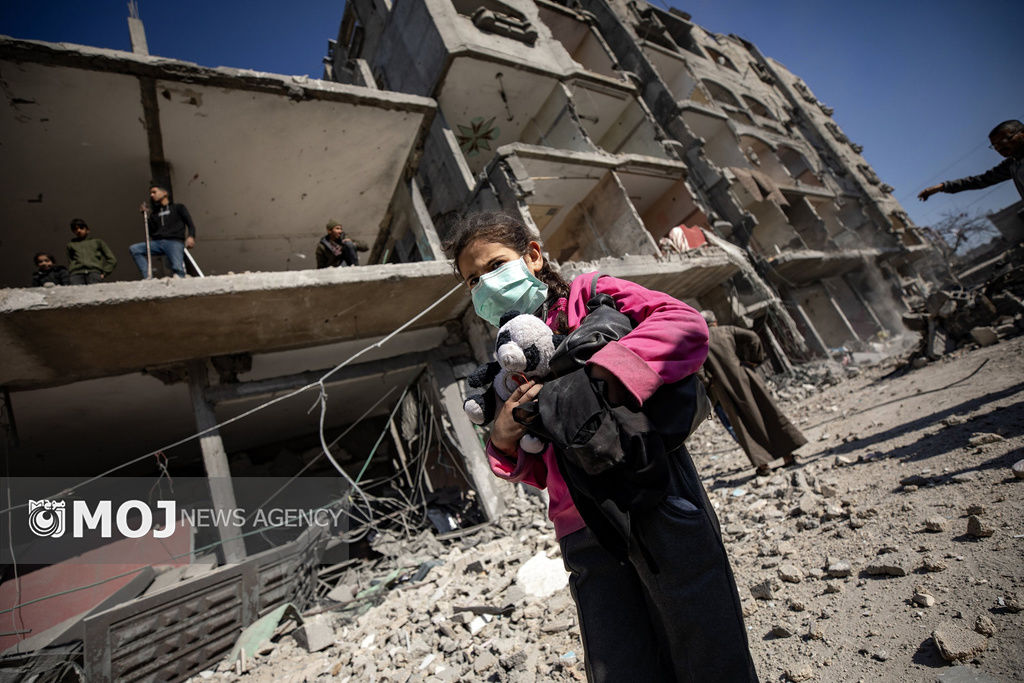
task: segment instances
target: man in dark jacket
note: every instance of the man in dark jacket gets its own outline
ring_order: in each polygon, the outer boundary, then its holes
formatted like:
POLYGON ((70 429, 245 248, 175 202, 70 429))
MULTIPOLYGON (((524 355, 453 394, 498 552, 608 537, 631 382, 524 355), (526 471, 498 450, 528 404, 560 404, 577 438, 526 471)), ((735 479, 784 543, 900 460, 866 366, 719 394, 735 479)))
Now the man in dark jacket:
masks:
POLYGON ((936 192, 955 193, 966 190, 981 189, 1011 179, 1024 200, 1024 124, 1018 120, 1008 120, 999 124, 989 133, 990 147, 1005 158, 1001 163, 982 174, 945 182, 926 188, 918 194, 920 200, 925 201, 936 192))
MULTIPOLYGON (((179 277, 185 277, 184 256, 184 248, 194 248, 196 228, 186 207, 182 204, 171 202, 168 190, 161 183, 154 182, 150 183, 150 205, 144 204, 139 208, 147 217, 147 228, 150 240, 149 252, 152 256, 163 255, 172 271, 179 277)), ((130 246, 130 251, 144 279, 151 277, 150 261, 147 255, 147 246, 144 241, 130 246)))
POLYGON ((363 243, 347 237, 341 224, 334 219, 328 221, 326 227, 327 233, 319 242, 315 252, 318 269, 342 266, 353 266, 358 265, 358 256, 357 251, 367 251, 368 247, 363 243))
POLYGON ((57 286, 69 284, 69 274, 66 268, 55 264, 53 256, 45 252, 40 252, 35 255, 35 263, 37 267, 37 271, 32 275, 32 286, 36 287, 48 285, 53 285, 57 286))
POLYGON ((735 433, 736 438, 759 474, 768 474, 771 461, 782 457, 786 465, 795 463, 794 451, 808 441, 780 410, 754 367, 766 358, 759 338, 754 332, 733 326, 719 326, 712 311, 702 311, 709 326, 709 354, 701 370, 708 384, 711 400, 723 409, 735 433))

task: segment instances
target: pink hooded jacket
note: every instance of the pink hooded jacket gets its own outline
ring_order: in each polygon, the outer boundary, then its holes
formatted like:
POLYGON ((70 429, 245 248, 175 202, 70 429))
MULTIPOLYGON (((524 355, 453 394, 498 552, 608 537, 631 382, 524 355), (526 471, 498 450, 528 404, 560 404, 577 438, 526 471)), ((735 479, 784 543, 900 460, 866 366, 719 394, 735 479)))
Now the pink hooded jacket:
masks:
MULTIPOLYGON (((709 335, 707 325, 698 311, 666 294, 650 290, 629 281, 606 276, 598 279, 597 292, 611 295, 620 310, 638 323, 634 330, 618 341, 609 343, 592 357, 588 364, 598 365, 612 373, 642 405, 662 384, 677 381, 697 371, 707 356, 709 335)), ((498 477, 514 482, 523 482, 549 491, 549 517, 554 524, 557 538, 561 538, 586 526, 572 501, 566 484, 558 469, 553 447, 549 447, 540 454, 528 454, 520 449, 516 458, 507 457, 488 442, 486 451, 491 469, 498 477)), ((568 299, 562 299, 548 312, 547 324, 554 329, 558 311, 566 310, 570 329, 576 329, 587 312, 586 307, 595 273, 579 275, 573 282, 568 299)))

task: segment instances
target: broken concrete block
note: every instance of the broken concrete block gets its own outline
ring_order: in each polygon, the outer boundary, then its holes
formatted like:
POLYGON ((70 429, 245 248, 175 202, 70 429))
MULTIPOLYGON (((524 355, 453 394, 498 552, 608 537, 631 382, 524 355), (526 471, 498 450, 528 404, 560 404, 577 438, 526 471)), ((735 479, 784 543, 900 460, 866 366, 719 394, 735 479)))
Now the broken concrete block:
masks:
POLYGON ((545 551, 539 551, 520 568, 516 575, 516 582, 527 595, 543 598, 547 597, 564 588, 568 585, 568 575, 561 560, 547 558, 545 551))
POLYGON ((994 533, 994 529, 985 523, 978 517, 974 515, 968 516, 967 535, 977 538, 983 538, 992 536, 994 533))
POLYGON ((767 579, 751 586, 750 587, 750 593, 755 599, 764 600, 771 600, 773 596, 772 583, 770 579, 767 579))
POLYGON ((984 347, 992 345, 998 342, 998 335, 995 329, 991 327, 974 327, 970 333, 975 342, 984 347))
POLYGON ((302 626, 294 632, 295 639, 309 652, 316 652, 325 649, 334 643, 335 639, 334 629, 325 615, 317 615, 306 619, 302 626))
POLYGON ((355 599, 355 594, 351 586, 344 584, 338 584, 327 594, 327 598, 333 601, 341 603, 347 603, 355 599))
POLYGON ((1012 471, 1015 477, 1019 479, 1024 479, 1024 459, 1023 459, 1016 462, 1012 467, 1012 471))
POLYGON ((968 630, 951 622, 947 622, 941 625, 933 631, 932 637, 942 657, 948 662, 968 660, 987 649, 987 639, 983 636, 968 630))
POLYGON ((1001 435, 994 433, 978 433, 969 438, 969 446, 976 447, 993 443, 1001 442, 1005 440, 1001 435))

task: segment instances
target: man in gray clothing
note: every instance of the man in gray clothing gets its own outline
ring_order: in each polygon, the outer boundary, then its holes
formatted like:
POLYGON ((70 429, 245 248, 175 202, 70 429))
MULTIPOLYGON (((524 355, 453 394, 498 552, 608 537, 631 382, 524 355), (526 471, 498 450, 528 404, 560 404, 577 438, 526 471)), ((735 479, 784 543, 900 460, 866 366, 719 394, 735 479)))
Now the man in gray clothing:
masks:
POLYGON ((990 147, 1006 158, 1001 163, 982 174, 944 182, 927 188, 919 193, 918 198, 923 201, 936 192, 954 193, 966 190, 981 189, 1012 178, 1019 194, 1024 198, 1024 125, 1018 120, 1007 120, 998 125, 989 133, 990 147))

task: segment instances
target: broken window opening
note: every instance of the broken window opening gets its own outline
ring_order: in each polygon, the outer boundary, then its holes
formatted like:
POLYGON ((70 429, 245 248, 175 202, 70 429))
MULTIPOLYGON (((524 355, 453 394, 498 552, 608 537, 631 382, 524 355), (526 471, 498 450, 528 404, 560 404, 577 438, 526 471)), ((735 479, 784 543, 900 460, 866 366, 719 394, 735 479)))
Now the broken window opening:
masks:
POLYGON ((799 183, 820 187, 824 186, 821 180, 817 175, 807 159, 804 155, 795 149, 787 145, 779 145, 776 153, 781 164, 785 168, 789 175, 799 183))
POLYGON ((604 41, 597 29, 581 19, 578 14, 542 2, 537 4, 541 19, 551 32, 553 37, 560 42, 571 58, 582 66, 585 70, 618 79, 624 77, 613 54, 604 41))
POLYGON ((705 49, 713 61, 719 65, 738 73, 738 70, 730 59, 721 52, 711 47, 705 46, 705 49))
MULTIPOLYGON (((673 49, 677 47, 701 57, 706 57, 692 34, 693 25, 689 20, 691 16, 672 7, 668 12, 649 5, 646 11, 658 21, 671 40, 672 45, 664 45, 673 49)), ((631 10, 637 3, 630 2, 631 10)))
POLYGON ((716 102, 732 106, 737 108, 741 107, 740 103, 730 90, 724 86, 710 79, 702 79, 702 83, 707 90, 711 98, 716 102))
POLYGON ((764 103, 748 95, 742 95, 742 97, 747 106, 755 115, 772 120, 778 120, 771 112, 764 103))

